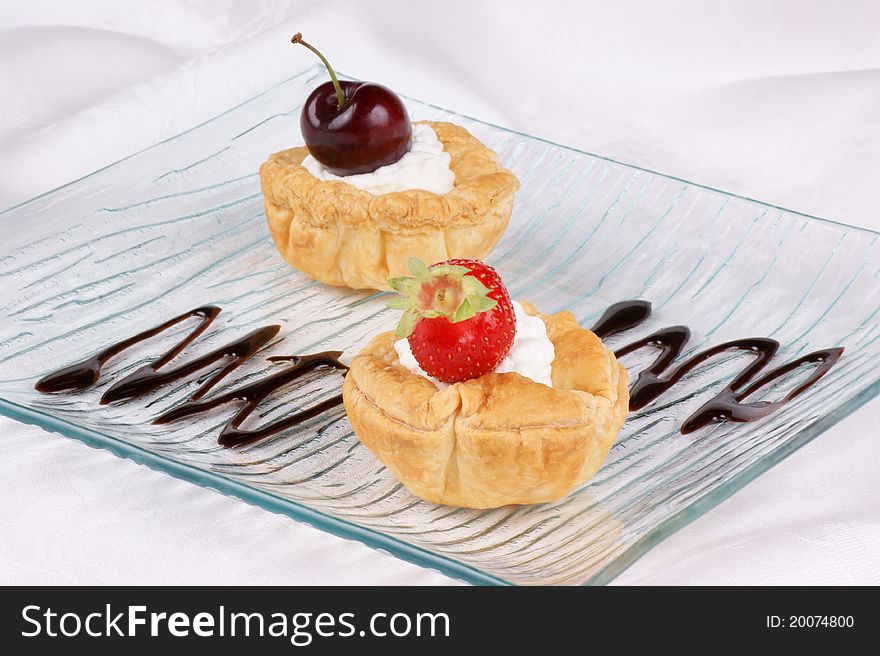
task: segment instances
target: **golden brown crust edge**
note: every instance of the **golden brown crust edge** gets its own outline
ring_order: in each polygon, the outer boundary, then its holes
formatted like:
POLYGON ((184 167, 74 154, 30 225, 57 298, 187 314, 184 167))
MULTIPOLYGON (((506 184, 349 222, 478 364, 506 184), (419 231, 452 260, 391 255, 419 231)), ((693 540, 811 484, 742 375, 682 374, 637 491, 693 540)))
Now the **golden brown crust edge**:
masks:
POLYGON ((409 190, 375 196, 340 181, 320 181, 300 165, 308 152, 304 146, 273 153, 259 169, 266 215, 271 234, 278 250, 290 264, 322 282, 356 288, 387 289, 388 277, 407 274, 407 258, 415 256, 429 263, 455 257, 483 259, 506 229, 519 183, 514 174, 502 167, 496 154, 463 128, 450 123, 423 121, 433 128, 451 159, 450 166, 456 178, 453 190, 443 195, 421 190, 409 190))
MULTIPOLYGON (((552 372, 553 389, 513 373, 491 374, 439 390, 429 381, 399 365, 392 332, 379 335, 353 360, 343 386, 345 407, 356 435, 411 492, 431 502, 473 508, 492 508, 510 504, 533 504, 558 500, 591 477, 599 469, 626 417, 629 399, 626 370, 593 333, 580 327, 569 312, 542 316, 556 351, 552 372)), ((528 305, 529 314, 538 314, 528 305)))

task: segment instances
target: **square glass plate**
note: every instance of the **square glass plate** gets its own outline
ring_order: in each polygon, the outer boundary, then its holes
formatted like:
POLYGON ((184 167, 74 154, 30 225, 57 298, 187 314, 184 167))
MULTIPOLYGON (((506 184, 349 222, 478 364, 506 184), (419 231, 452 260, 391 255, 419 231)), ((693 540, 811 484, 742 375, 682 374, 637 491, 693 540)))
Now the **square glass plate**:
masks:
MULTIPOLYGON (((508 230, 488 260, 501 271, 514 297, 528 299, 545 313, 569 308, 583 325, 590 325, 610 303, 640 297, 654 302, 654 313, 646 324, 609 340, 612 348, 671 324, 688 324, 694 334, 683 356, 726 340, 756 336, 773 337, 783 344, 772 365, 820 348, 844 345, 847 352, 822 380, 781 410, 753 424, 717 424, 684 436, 678 430, 683 420, 750 361, 746 353, 713 360, 628 420, 601 470, 591 481, 557 504, 475 511, 434 505, 414 498, 357 441, 341 408, 323 414, 300 427, 237 450, 218 447, 217 434, 234 410, 228 406, 186 422, 158 426, 149 422, 194 391, 197 379, 171 384, 144 398, 102 406, 97 401, 111 382, 157 355, 193 326, 188 323, 111 361, 100 383, 85 392, 43 396, 33 389, 39 376, 197 306, 212 303, 224 308, 217 322, 178 358, 189 359, 265 324, 281 324, 280 336, 210 393, 219 394, 276 367, 265 356, 339 349, 351 352, 396 321, 380 294, 325 287, 290 268, 276 252, 265 225, 257 169, 269 153, 300 143, 297 116, 307 93, 325 74, 316 67, 190 131, 3 213, 4 248, 0 260, 0 408, 4 414, 76 438, 472 582, 530 584, 607 582, 651 547, 871 398, 880 391, 880 248, 877 234, 770 206, 495 127, 410 99, 412 118, 459 122, 495 150, 522 182, 508 230)), ((269 398, 249 420, 253 426, 293 412, 338 392, 341 377, 336 373, 269 398)), ((623 359, 633 374, 657 355, 649 348, 623 359)), ((763 396, 778 397, 810 371, 798 371, 763 396)))

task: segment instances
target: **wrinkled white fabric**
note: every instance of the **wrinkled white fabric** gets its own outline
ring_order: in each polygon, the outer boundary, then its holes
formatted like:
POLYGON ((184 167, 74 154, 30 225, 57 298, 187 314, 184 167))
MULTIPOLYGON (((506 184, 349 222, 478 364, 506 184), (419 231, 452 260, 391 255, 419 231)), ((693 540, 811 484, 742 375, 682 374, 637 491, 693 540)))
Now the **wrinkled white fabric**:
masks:
MULTIPOLYGON (((405 94, 528 133, 797 210, 880 230, 876 193, 880 169, 880 7, 876 3, 683 1, 675 3, 474 2, 457 0, 432 5, 383 0, 368 3, 264 0, 251 2, 95 0, 78 3, 48 0, 0 4, 0 166, 0 209, 81 176, 208 119, 314 63, 312 54, 287 42, 297 29, 320 47, 340 71, 383 83, 405 94)), ((0 424, 0 583, 447 583, 446 577, 49 433, 2 418, 0 424)), ((618 579, 617 583, 880 583, 880 457, 875 438, 880 406, 875 400, 649 553, 618 579)))

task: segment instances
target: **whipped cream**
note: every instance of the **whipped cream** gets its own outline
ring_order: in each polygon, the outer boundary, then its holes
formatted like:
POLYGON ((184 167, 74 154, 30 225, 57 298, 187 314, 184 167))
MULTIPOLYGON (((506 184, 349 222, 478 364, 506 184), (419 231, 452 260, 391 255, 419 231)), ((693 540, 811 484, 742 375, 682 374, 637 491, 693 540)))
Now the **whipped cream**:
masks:
MULTIPOLYGON (((536 382, 552 387, 551 377, 552 365, 555 355, 554 347, 547 335, 545 324, 540 317, 527 315, 519 301, 512 301, 516 319, 516 329, 514 341, 508 354, 495 369, 495 373, 515 372, 536 382)), ((445 389, 448 385, 429 375, 420 367, 413 354, 407 339, 402 339, 395 342, 394 347, 401 365, 411 371, 427 378, 440 389, 445 389)))
POLYGON ((329 172, 320 162, 310 155, 306 156, 302 164, 313 176, 321 180, 340 180, 375 195, 412 189, 420 189, 439 194, 445 194, 452 190, 456 178, 450 167, 450 156, 445 151, 435 132, 428 124, 412 124, 412 148, 399 161, 381 167, 370 173, 341 176, 329 172))

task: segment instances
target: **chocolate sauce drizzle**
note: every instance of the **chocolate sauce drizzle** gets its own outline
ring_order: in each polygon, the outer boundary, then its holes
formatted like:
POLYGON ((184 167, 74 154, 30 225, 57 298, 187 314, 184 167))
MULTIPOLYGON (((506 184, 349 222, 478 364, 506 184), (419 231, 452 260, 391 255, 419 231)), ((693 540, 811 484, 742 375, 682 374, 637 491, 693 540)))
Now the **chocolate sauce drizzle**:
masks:
MULTIPOLYGON (((103 365, 114 356, 139 343, 162 333, 188 318, 201 317, 202 321, 191 333, 159 358, 134 374, 143 373, 145 369, 151 368, 154 372, 175 357, 209 327, 220 313, 221 309, 215 306, 204 306, 182 314, 160 325, 114 344, 90 357, 49 374, 38 381, 35 386, 37 390, 44 393, 87 389, 99 380, 103 365)), ((132 377, 127 377, 109 389, 101 399, 102 404, 115 400, 110 392, 132 377)))
POLYGON ((339 360, 342 352, 332 351, 300 356, 276 356, 268 358, 271 362, 291 361, 293 364, 274 374, 208 400, 198 401, 194 396, 182 404, 158 416, 152 423, 162 424, 171 422, 219 407, 234 400, 244 400, 245 404, 222 429, 218 441, 223 447, 238 446, 253 442, 299 424, 342 404, 342 395, 336 395, 314 406, 278 420, 258 429, 246 430, 239 428, 242 423, 269 394, 312 371, 325 369, 348 370, 339 360))
POLYGON ((293 362, 281 371, 205 401, 200 401, 214 386, 262 349, 281 330, 279 325, 264 326, 204 355, 169 369, 162 369, 206 330, 222 311, 218 306, 204 306, 182 314, 160 325, 112 345, 92 356, 47 375, 36 382, 35 389, 45 393, 88 389, 100 379, 102 368, 110 359, 134 345, 158 335, 189 318, 200 317, 200 324, 164 354, 113 384, 102 396, 100 404, 132 399, 146 394, 162 386, 200 371, 223 359, 226 363, 180 405, 158 416, 152 423, 165 424, 209 410, 234 401, 245 401, 243 405, 222 429, 218 442, 223 446, 239 446, 261 439, 299 424, 342 404, 342 395, 337 395, 308 408, 253 430, 240 429, 241 424, 272 392, 314 371, 348 368, 338 360, 342 352, 334 351, 298 356, 275 356, 267 359, 273 362, 293 362))
MULTIPOLYGON (((729 341, 699 352, 676 366, 667 375, 663 375, 680 355, 690 338, 691 332, 686 326, 679 325, 666 328, 617 349, 614 355, 621 357, 648 346, 659 347, 660 353, 651 365, 640 372, 630 391, 630 410, 638 410, 649 404, 680 381, 686 374, 716 356, 729 351, 743 351, 755 356, 754 360, 729 383, 685 420, 680 429, 683 434, 691 433, 710 424, 724 421, 745 422, 763 418, 798 396, 824 376, 843 354, 843 347, 823 349, 802 356, 770 371, 751 383, 753 378, 767 366, 780 347, 779 341, 767 338, 748 338, 729 341), (779 379, 807 364, 815 365, 811 374, 781 399, 774 402, 763 401, 747 403, 745 399, 779 379)), ((592 330, 601 338, 636 327, 651 315, 651 304, 643 299, 613 304, 602 316, 592 330)))
MULTIPOLYGON (((342 405, 341 394, 255 429, 242 429, 241 425, 271 393, 314 372, 344 371, 348 368, 340 362, 341 351, 328 351, 313 354, 269 357, 268 361, 290 363, 280 371, 204 401, 204 396, 223 379, 251 358, 278 334, 280 325, 264 326, 206 354, 171 368, 165 366, 208 329, 222 310, 215 306, 203 306, 180 315, 160 325, 114 344, 92 356, 49 374, 35 383, 36 390, 46 393, 87 389, 99 381, 104 365, 114 356, 191 318, 202 319, 195 328, 164 354, 113 384, 101 397, 101 404, 138 398, 169 383, 205 369, 222 360, 225 364, 182 403, 155 418, 153 424, 170 423, 235 402, 244 402, 220 432, 218 443, 226 447, 245 445, 288 429, 342 405)), ((677 325, 666 328, 617 349, 616 356, 621 357, 651 345, 660 351, 653 363, 639 374, 630 391, 630 410, 640 410, 674 386, 688 373, 716 356, 729 351, 742 351, 754 355, 754 360, 717 394, 707 401, 683 423, 680 430, 686 434, 713 423, 725 421, 744 422, 760 419, 797 397, 824 376, 843 354, 843 347, 819 350, 797 358, 754 379, 771 361, 781 345, 770 338, 751 338, 729 341, 699 352, 670 369, 689 341, 691 334, 686 326, 677 325), (812 373, 777 402, 746 402, 747 398, 804 365, 815 365, 812 373)), ((642 300, 630 300, 611 305, 591 329, 602 339, 638 326, 651 315, 652 303, 642 300)))

